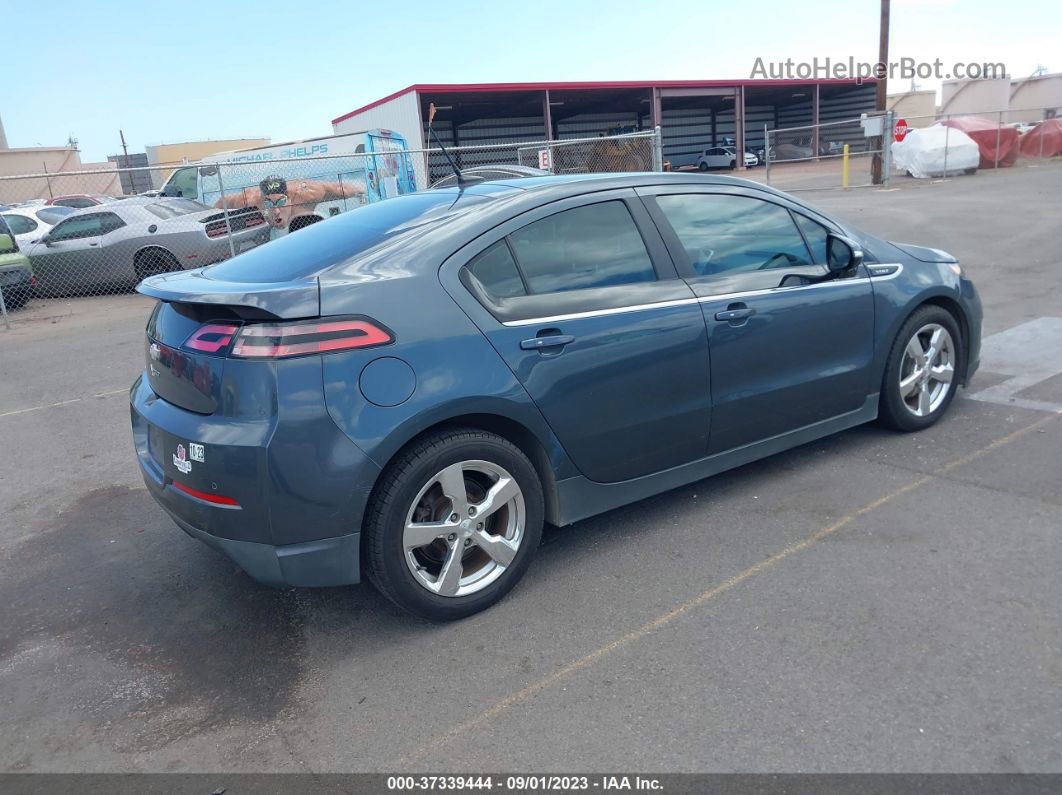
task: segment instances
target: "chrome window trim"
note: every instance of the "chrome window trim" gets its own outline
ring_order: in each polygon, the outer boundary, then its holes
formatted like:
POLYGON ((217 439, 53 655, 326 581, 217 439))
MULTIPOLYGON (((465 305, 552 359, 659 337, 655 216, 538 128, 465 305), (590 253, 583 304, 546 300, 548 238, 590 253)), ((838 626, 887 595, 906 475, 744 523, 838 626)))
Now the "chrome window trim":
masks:
POLYGON ((510 321, 506 321, 502 324, 509 327, 517 327, 612 315, 629 312, 636 312, 656 308, 665 308, 739 298, 767 295, 783 290, 787 292, 834 287, 890 280, 896 278, 903 270, 902 263, 872 263, 876 267, 897 267, 897 271, 885 276, 866 276, 858 278, 789 287, 778 287, 765 289, 727 293, 619 307, 510 321))

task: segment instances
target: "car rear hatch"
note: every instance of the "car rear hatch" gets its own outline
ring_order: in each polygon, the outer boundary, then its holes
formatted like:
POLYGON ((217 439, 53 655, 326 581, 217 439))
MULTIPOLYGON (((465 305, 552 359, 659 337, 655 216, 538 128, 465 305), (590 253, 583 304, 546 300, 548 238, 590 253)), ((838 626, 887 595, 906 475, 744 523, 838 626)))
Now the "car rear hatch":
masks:
POLYGON ((161 275, 147 279, 138 286, 137 291, 160 300, 148 323, 145 348, 149 385, 158 396, 176 406, 203 415, 215 414, 221 404, 227 366, 262 365, 258 362, 234 362, 225 355, 235 332, 246 323, 313 317, 319 314, 319 291, 316 279, 278 284, 225 282, 205 277, 200 270, 161 275))

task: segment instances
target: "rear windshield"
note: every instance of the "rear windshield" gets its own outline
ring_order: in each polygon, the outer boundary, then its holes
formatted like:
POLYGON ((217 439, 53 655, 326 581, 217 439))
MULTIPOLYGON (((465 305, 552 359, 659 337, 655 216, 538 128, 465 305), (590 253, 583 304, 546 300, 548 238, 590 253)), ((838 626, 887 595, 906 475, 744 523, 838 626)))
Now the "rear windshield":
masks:
POLYGON ((167 219, 191 213, 210 209, 205 205, 190 199, 174 198, 164 202, 154 203, 146 205, 145 209, 149 212, 161 219, 167 219))
POLYGON ((35 214, 38 219, 43 222, 52 225, 58 224, 61 220, 75 211, 74 207, 54 206, 36 210, 35 214))
POLYGON ((321 223, 311 225, 229 260, 207 268, 202 275, 219 280, 241 282, 283 282, 310 277, 384 242, 416 230, 424 224, 433 224, 459 213, 468 207, 490 200, 471 194, 439 191, 404 195, 352 210, 321 223))

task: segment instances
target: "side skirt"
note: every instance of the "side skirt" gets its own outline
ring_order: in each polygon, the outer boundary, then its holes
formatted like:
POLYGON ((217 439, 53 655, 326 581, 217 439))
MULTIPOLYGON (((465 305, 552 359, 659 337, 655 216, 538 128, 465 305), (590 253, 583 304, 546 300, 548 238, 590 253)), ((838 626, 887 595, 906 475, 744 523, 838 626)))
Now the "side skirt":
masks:
POLYGON ((580 476, 558 482, 559 525, 566 525, 711 476, 874 420, 878 416, 879 394, 875 393, 867 396, 863 405, 857 410, 753 443, 709 456, 666 470, 630 480, 613 483, 599 483, 580 476))

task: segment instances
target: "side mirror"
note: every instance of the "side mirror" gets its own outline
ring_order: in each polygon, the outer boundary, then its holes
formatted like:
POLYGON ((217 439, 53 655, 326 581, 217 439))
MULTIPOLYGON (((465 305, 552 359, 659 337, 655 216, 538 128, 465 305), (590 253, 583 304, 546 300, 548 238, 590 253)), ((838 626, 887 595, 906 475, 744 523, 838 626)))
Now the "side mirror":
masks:
POLYGON ((863 252, 858 243, 846 237, 829 233, 827 237, 827 267, 832 274, 837 274, 857 268, 863 261, 863 252))

